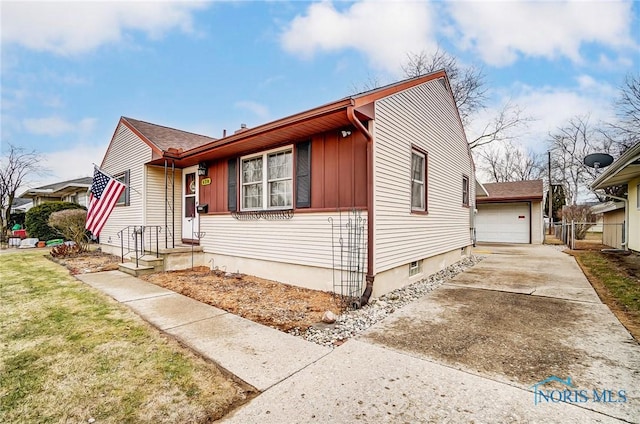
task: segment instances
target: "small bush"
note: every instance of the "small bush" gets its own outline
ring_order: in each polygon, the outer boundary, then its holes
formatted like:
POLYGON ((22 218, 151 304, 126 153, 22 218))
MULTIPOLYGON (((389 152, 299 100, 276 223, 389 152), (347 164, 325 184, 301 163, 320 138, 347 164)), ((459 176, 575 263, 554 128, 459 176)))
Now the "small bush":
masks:
POLYGON ((66 202, 47 202, 32 208, 26 213, 25 224, 28 233, 30 237, 37 238, 44 241, 59 238, 59 234, 57 230, 49 226, 48 222, 51 214, 58 211, 69 209, 81 209, 86 210, 85 207, 74 203, 66 202))
POLYGON ((58 258, 62 258, 75 255, 82 253, 79 245, 75 244, 70 246, 65 244, 61 244, 52 248, 50 253, 52 257, 58 258))
POLYGON ((590 207, 586 205, 573 205, 569 206, 565 206, 562 210, 562 218, 568 223, 575 222, 575 239, 579 240, 583 240, 585 237, 589 228, 590 228, 595 224, 596 218, 595 214, 592 213, 590 207))
POLYGON ((50 215, 48 222, 49 226, 57 230, 65 239, 74 241, 81 251, 85 251, 89 240, 86 228, 85 227, 87 212, 81 209, 68 209, 60 211, 54 212, 50 215))

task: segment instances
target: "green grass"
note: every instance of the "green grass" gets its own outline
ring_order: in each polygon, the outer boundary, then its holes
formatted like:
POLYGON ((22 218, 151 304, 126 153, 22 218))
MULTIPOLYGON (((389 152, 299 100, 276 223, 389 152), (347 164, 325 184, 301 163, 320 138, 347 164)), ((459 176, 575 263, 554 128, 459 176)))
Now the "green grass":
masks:
POLYGON ((640 285, 626 274, 615 264, 600 252, 581 252, 577 257, 581 264, 589 270, 589 272, 603 284, 614 298, 629 311, 636 314, 640 313, 640 285))
POLYGON ((109 423, 144 422, 206 422, 223 416, 233 404, 243 400, 246 394, 243 388, 220 372, 218 368, 200 358, 148 325, 125 307, 71 277, 67 270, 43 257, 41 250, 0 255, 0 423, 36 422, 40 423, 85 422, 90 418, 109 423))

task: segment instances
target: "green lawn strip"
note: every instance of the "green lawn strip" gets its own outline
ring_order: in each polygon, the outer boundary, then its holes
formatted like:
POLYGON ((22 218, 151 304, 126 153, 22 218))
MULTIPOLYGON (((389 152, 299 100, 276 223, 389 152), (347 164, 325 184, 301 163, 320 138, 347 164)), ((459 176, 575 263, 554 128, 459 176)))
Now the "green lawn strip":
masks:
POLYGON ((242 401, 246 395, 242 387, 221 373, 218 369, 153 329, 126 308, 71 277, 65 269, 49 261, 39 252, 30 251, 22 254, 0 254, 0 422, 85 422, 92 417, 101 422, 203 422, 219 418, 235 403, 242 401))
POLYGON ((599 252, 581 252, 578 257, 584 266, 608 289, 611 296, 612 296, 630 312, 640 313, 640 285, 635 281, 629 277, 612 262, 599 252))

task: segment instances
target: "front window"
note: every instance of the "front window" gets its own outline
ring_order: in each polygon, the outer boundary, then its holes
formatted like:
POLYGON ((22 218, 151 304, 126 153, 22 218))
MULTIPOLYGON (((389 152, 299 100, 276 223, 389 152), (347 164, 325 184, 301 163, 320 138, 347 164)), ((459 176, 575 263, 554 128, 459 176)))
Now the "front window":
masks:
POLYGON ((291 208, 293 204, 292 161, 292 149, 269 152, 263 154, 242 159, 242 170, 241 174, 242 182, 242 210, 275 209, 284 209, 291 208))
POLYGON ((411 176, 411 208, 415 211, 426 211, 426 154, 415 150, 412 151, 411 176))

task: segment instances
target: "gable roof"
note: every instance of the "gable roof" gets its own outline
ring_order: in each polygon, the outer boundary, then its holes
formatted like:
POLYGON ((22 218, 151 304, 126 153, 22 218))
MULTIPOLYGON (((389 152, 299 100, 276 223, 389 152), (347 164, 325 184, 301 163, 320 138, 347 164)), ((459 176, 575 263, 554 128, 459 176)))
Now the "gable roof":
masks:
POLYGON ((482 197, 477 197, 476 199, 477 203, 503 201, 517 201, 538 200, 542 200, 543 196, 543 180, 529 180, 527 181, 492 183, 485 183, 483 186, 488 194, 488 196, 482 197))
POLYGON ((600 189, 613 186, 626 184, 629 180, 640 176, 640 141, 626 151, 608 167, 604 171, 591 185, 591 190, 600 189))
MULTIPOLYGON (((452 105, 455 109, 455 103, 445 71, 441 70, 417 77, 404 80, 338 100, 333 102, 224 137, 182 152, 164 152, 163 157, 152 160, 150 164, 161 164, 165 158, 173 160, 179 168, 197 164, 202 161, 214 160, 226 157, 237 156, 268 147, 282 145, 307 138, 316 133, 327 131, 342 127, 362 126, 362 121, 368 121, 374 118, 375 110, 373 106, 375 101, 392 95, 430 81, 440 80, 449 94, 452 105)), ((463 127, 460 120, 459 125, 463 127)))
POLYGON ((184 151, 215 141, 215 138, 176 129, 147 122, 126 117, 120 117, 122 122, 141 138, 157 148, 160 152, 167 151, 171 148, 184 151))
POLYGON ((55 183, 39 187, 29 189, 19 196, 25 198, 32 198, 40 196, 49 196, 60 197, 83 189, 87 189, 91 186, 93 179, 92 177, 84 177, 82 178, 74 179, 55 183))

